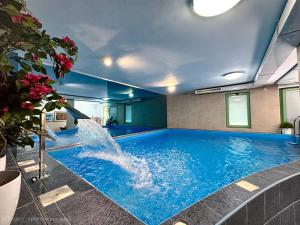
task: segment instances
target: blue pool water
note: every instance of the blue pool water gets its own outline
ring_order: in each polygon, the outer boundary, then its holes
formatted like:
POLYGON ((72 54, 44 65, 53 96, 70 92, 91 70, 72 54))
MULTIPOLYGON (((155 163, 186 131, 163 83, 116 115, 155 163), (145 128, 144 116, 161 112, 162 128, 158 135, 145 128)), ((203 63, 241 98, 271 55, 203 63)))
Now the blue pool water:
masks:
POLYGON ((86 151, 95 152, 102 150, 95 148, 76 147, 48 153, 54 158, 96 187, 100 191, 135 216, 148 225, 157 225, 201 199, 240 178, 262 170, 295 160, 300 159, 300 147, 287 144, 291 140, 291 136, 284 135, 262 134, 210 131, 167 129, 116 139, 125 153, 138 159, 142 159, 142 167, 140 171, 147 171, 146 179, 140 179, 121 162, 115 163, 95 157, 80 157, 81 153, 86 151))
POLYGON ((104 128, 109 132, 111 136, 115 137, 116 136, 125 135, 134 133, 148 131, 153 130, 158 128, 150 127, 140 126, 122 125, 111 125, 109 126, 105 126, 104 128))

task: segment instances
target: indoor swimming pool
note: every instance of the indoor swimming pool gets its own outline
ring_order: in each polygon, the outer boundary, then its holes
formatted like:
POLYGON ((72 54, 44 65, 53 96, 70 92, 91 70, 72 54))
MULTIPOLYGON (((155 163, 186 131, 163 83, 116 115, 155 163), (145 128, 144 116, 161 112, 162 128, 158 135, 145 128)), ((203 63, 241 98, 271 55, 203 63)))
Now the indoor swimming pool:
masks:
POLYGON ((111 153, 104 152, 96 146, 80 146, 49 152, 51 156, 78 175, 94 185, 98 190, 145 223, 151 225, 157 225, 201 199, 223 187, 243 177, 262 170, 295 160, 300 159, 300 148, 287 143, 291 140, 291 136, 274 134, 262 134, 196 130, 166 129, 116 139, 122 150, 121 155, 117 152, 111 153))

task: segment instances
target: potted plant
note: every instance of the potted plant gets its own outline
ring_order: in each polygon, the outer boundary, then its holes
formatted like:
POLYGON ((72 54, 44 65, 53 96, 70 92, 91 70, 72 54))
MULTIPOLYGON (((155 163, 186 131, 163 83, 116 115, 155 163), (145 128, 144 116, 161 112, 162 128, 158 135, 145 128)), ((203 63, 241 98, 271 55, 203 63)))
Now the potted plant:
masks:
MULTIPOLYGON (((43 29, 40 21, 30 13, 27 8, 24 0, 2 0, 0 3, 0 97, 0 153, 3 157, 0 156, 0 168, 5 162, 5 157, 3 153, 7 145, 15 145, 23 147, 27 145, 33 146, 34 143, 30 135, 34 133, 38 134, 46 131, 40 130, 40 116, 43 110, 51 111, 57 108, 59 109, 66 104, 64 98, 55 91, 52 86, 55 82, 47 74, 47 70, 43 63, 43 60, 52 61, 54 74, 56 79, 62 79, 65 74, 69 72, 77 58, 78 49, 74 41, 67 37, 52 37, 43 29)), ((2 203, 0 209, 0 225, 10 224, 16 208, 20 189, 20 172, 5 171, 0 173, 0 198, 2 203), (7 218, 4 223, 2 220, 3 216, 7 218)))
POLYGON ((5 170, 6 166, 6 157, 5 150, 6 144, 6 140, 1 132, 0 133, 0 141, 1 139, 0 144, 0 172, 5 170))
POLYGON ((292 133, 293 128, 293 124, 292 124, 289 122, 284 122, 280 124, 281 132, 282 134, 286 134, 291 135, 292 133))

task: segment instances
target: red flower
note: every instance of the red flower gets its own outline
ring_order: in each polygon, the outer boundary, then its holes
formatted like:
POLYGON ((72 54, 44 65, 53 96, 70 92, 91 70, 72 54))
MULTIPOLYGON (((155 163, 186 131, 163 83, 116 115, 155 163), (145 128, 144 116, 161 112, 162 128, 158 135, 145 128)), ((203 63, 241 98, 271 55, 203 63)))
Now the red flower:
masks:
POLYGON ((12 22, 15 23, 21 23, 23 20, 23 16, 22 15, 19 15, 15 16, 11 16, 12 22))
POLYGON ((63 38, 64 43, 69 44, 71 46, 75 46, 76 45, 75 42, 68 37, 67 36, 63 38))
POLYGON ((60 53, 60 54, 57 55, 57 54, 52 55, 52 57, 56 60, 59 65, 60 63, 61 69, 65 72, 67 72, 72 69, 73 63, 64 53, 60 53))
POLYGON ((24 87, 28 87, 33 86, 38 83, 40 83, 40 82, 42 78, 46 78, 48 79, 44 82, 47 82, 51 80, 52 79, 48 76, 44 75, 37 75, 29 73, 27 74, 26 74, 24 78, 21 81, 21 82, 24 87))
POLYGON ((28 102, 22 102, 21 104, 21 108, 27 110, 33 111, 34 109, 34 107, 32 103, 28 102))
POLYGON ((39 20, 35 17, 28 13, 26 14, 22 13, 22 14, 14 16, 11 16, 11 19, 13 23, 22 23, 24 21, 32 20, 35 25, 37 26, 41 26, 41 24, 39 20))
POLYGON ((44 96, 52 92, 52 88, 41 83, 37 83, 36 85, 30 88, 29 93, 29 99, 34 100, 39 100, 44 96))

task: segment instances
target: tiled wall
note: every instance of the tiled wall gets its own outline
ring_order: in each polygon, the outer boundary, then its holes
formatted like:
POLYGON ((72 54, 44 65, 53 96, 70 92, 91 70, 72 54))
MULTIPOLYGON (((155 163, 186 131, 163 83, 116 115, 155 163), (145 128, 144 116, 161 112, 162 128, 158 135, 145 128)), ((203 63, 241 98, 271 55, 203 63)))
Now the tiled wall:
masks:
POLYGON ((167 110, 168 128, 175 128, 199 129, 216 130, 229 130, 255 132, 266 132, 279 133, 280 116, 279 92, 277 86, 270 86, 266 87, 260 88, 250 90, 251 123, 252 125, 251 129, 243 128, 244 129, 238 128, 234 129, 230 128, 226 128, 226 118, 225 93, 219 93, 200 95, 189 94, 177 95, 172 95, 167 97, 167 110))
POLYGON ((300 225, 300 175, 297 175, 274 186, 264 192, 251 201, 249 203, 234 214, 221 225, 289 225, 300 225))

